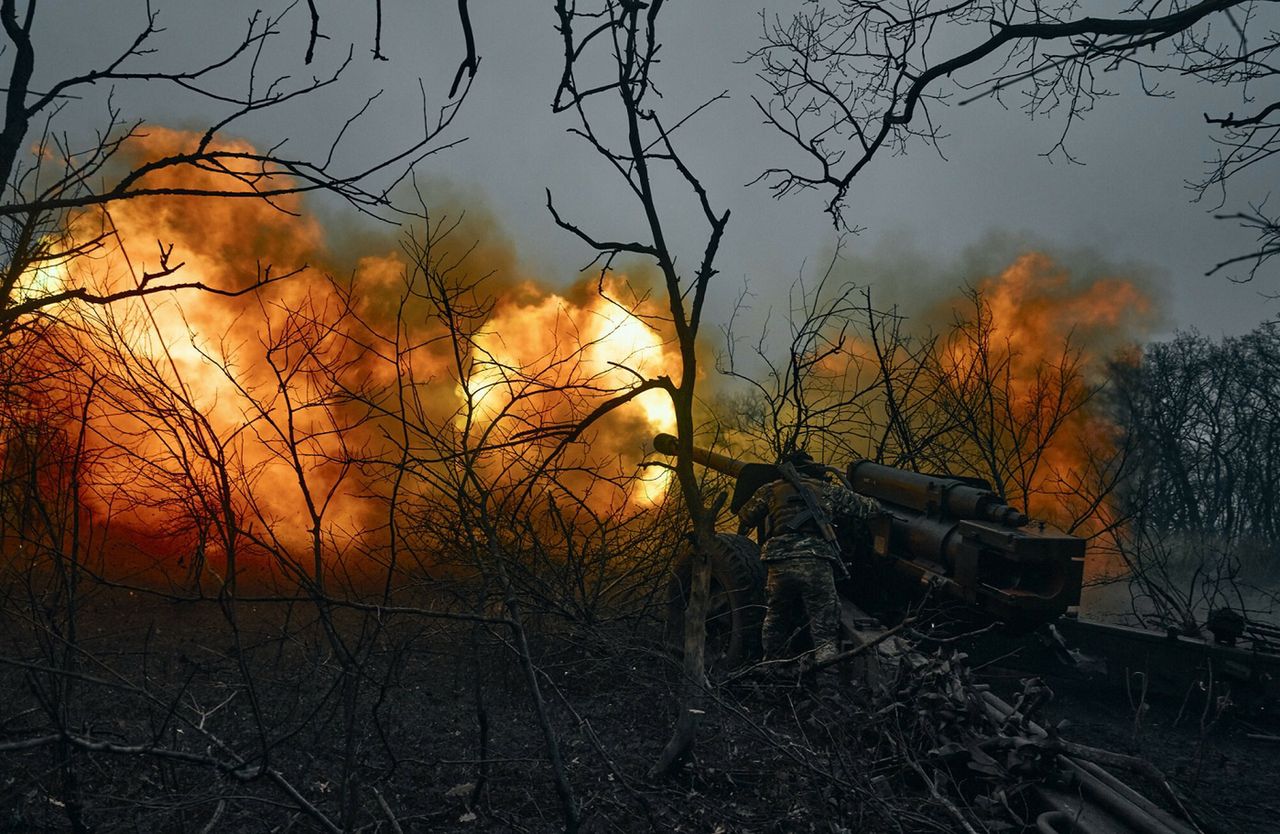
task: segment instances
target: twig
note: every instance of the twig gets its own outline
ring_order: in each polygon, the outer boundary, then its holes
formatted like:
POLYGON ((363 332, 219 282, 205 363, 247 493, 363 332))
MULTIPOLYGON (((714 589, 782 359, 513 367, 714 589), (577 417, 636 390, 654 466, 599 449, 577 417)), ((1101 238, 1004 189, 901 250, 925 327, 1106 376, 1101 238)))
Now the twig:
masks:
POLYGON ((380 807, 392 828, 395 834, 404 834, 402 828, 392 810, 389 806, 381 792, 375 786, 372 790, 380 807))
POLYGON ((912 768, 926 784, 933 798, 942 805, 966 834, 979 834, 966 819, 960 810, 944 795, 938 790, 935 780, 930 779, 918 762, 911 756, 904 757, 912 768))
POLYGON ((210 834, 214 831, 226 808, 226 799, 220 799, 217 804, 211 817, 200 830, 199 834, 210 834))

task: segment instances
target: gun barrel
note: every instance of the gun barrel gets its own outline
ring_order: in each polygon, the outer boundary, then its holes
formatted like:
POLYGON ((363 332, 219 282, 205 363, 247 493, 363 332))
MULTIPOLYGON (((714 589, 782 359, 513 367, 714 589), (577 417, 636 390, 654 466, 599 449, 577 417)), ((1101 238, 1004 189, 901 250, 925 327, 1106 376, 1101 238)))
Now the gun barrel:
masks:
MULTIPOLYGON (((749 463, 696 446, 692 450, 692 457, 695 462, 732 477, 739 477, 749 463)), ((669 456, 677 455, 677 438, 672 435, 663 433, 656 435, 653 439, 653 445, 656 451, 669 456)))
POLYGON ((934 476, 891 467, 864 460, 855 462, 848 467, 847 474, 850 483, 855 490, 887 502, 933 516, 944 516, 959 519, 975 519, 1013 527, 1025 526, 1029 520, 1025 514, 1009 505, 995 493, 958 478, 934 476))
MULTIPOLYGON (((729 509, 735 513, 741 508, 760 486, 782 477, 775 465, 740 460, 702 448, 693 446, 692 455, 694 461, 709 468, 734 478, 735 482, 729 509)), ((668 434, 659 434, 653 438, 654 450, 673 457, 677 452, 677 438, 668 434)))

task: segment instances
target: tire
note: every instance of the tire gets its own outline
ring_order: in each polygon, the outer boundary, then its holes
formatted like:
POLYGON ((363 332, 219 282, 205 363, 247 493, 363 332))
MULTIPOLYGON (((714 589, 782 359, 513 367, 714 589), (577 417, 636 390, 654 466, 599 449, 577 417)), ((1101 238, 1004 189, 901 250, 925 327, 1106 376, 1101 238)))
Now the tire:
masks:
MULTIPOLYGON (((722 547, 712 556, 707 628, 706 661, 707 669, 729 669, 757 660, 761 653, 761 627, 766 609, 765 594, 766 569, 760 558, 758 546, 746 537, 722 533, 716 535, 722 547)), ((685 610, 690 588, 693 554, 691 545, 685 544, 677 551, 668 593, 666 633, 668 645, 679 655, 683 650, 685 610)))

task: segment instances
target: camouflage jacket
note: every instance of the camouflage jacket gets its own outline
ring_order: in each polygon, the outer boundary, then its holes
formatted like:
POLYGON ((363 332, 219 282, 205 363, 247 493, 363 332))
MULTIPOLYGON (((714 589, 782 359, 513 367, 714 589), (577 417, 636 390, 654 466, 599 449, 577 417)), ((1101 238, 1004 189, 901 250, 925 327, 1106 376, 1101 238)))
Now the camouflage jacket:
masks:
MULTIPOLYGON (((875 499, 861 495, 839 484, 805 477, 801 479, 813 492, 814 496, 831 520, 836 524, 853 520, 863 521, 881 513, 880 505, 875 499)), ((805 527, 789 531, 773 530, 763 544, 761 557, 764 562, 803 557, 833 560, 839 558, 835 548, 825 540, 815 527, 805 527)), ((759 487, 737 512, 743 526, 748 528, 757 526, 779 512, 779 495, 788 489, 784 482, 775 481, 759 487)))

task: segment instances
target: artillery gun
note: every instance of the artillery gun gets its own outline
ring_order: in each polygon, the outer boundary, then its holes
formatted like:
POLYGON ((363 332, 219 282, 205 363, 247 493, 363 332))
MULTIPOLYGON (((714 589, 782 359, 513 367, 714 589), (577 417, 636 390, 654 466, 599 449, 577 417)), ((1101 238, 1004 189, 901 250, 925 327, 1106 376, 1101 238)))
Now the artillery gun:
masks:
MULTIPOLYGON (((978 479, 925 474, 860 460, 851 463, 842 474, 855 491, 878 499, 884 513, 866 525, 836 526, 847 576, 836 588, 855 607, 877 617, 852 624, 850 631, 864 646, 887 634, 886 624, 928 587, 952 599, 962 620, 1000 625, 1007 632, 1025 632, 1052 621, 1079 602, 1085 541, 1018 511, 978 479)), ((1036 832, 1107 832, 1111 834, 1194 834, 1201 831, 1182 806, 1163 808, 1094 762, 1058 752, 1051 757, 1057 775, 1030 786, 1024 797, 1036 832)), ((708 656, 714 664, 735 665, 749 659, 758 648, 760 622, 764 611, 764 569, 757 544, 745 536, 721 533, 719 550, 712 555, 712 591, 708 622, 708 656)), ((760 486, 783 477, 774 465, 743 461, 695 447, 694 461, 736 479, 730 508, 736 512, 760 486)), ((691 552, 679 557, 670 593, 668 629, 673 635, 681 631, 691 572, 691 552)), ((976 706, 1000 722, 1017 710, 988 690, 976 706)), ((674 456, 677 441, 668 434, 654 438, 655 450, 674 456)), ((1048 739, 1048 731, 1022 718, 1033 739, 1048 739)), ((861 673, 874 676, 875 661, 863 666, 861 673)))
MULTIPOLYGON (((843 475, 854 490, 877 499, 885 512, 865 525, 837 525, 842 560, 849 578, 837 583, 838 591, 861 609, 887 620, 928 588, 959 603, 957 609, 967 620, 1000 624, 1008 630, 1022 632, 1051 621, 1079 602, 1085 541, 1041 521, 1030 519, 977 479, 924 474, 860 460, 849 464, 843 475)), ((764 611, 764 569, 757 544, 745 536, 720 533, 721 550, 712 557, 712 595, 708 618, 708 639, 722 663, 733 664, 749 659, 758 649, 759 629, 764 611)), ((736 512, 759 486, 782 477, 775 465, 743 461, 695 446, 694 461, 736 479, 729 509, 736 512)), ((669 598, 669 632, 680 633, 691 572, 688 553, 678 558, 669 598)), ((654 438, 654 448, 662 454, 675 455, 676 438, 662 433, 654 438)))

